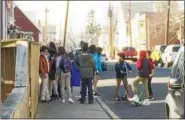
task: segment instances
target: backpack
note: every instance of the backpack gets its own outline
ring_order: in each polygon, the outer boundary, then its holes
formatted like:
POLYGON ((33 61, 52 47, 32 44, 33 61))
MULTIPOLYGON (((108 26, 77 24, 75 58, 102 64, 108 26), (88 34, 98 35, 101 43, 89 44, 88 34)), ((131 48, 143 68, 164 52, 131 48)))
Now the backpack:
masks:
POLYGON ((69 58, 70 57, 64 56, 63 56, 61 60, 60 67, 62 71, 62 72, 66 73, 71 71, 71 62, 69 58))
POLYGON ((142 63, 142 68, 143 69, 139 70, 139 77, 149 77, 150 71, 150 61, 149 63, 148 59, 146 59, 144 60, 143 58, 142 63), (146 62, 146 63, 145 64, 145 62, 146 62))

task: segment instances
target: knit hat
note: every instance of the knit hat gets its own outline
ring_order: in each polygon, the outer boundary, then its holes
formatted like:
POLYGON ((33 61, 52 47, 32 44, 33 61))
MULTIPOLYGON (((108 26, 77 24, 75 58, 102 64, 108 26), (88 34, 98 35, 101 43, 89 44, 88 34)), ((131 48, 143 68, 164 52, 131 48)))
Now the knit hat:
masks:
POLYGON ((146 51, 143 50, 139 52, 139 58, 143 58, 146 57, 146 51))
POLYGON ((116 54, 124 59, 125 59, 125 54, 123 52, 119 52, 119 53, 116 54))

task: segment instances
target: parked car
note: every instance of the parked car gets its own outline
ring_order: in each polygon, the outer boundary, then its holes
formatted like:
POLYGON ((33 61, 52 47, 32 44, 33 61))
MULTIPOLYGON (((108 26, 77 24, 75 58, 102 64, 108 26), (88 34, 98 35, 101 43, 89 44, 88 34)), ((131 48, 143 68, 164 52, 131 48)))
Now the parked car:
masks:
POLYGON ((181 119, 185 118, 184 107, 185 103, 184 105, 185 99, 184 100, 185 90, 185 73, 184 66, 185 68, 184 61, 184 47, 182 47, 179 51, 177 56, 172 67, 171 74, 171 78, 168 83, 168 93, 165 100, 165 108, 166 114, 168 119, 175 118, 173 119, 181 118, 181 119))
POLYGON ((162 64, 163 62, 167 67, 172 65, 177 55, 178 51, 180 47, 180 45, 170 45, 166 47, 163 54, 161 56, 162 60, 162 64))
POLYGON ((108 61, 108 56, 107 58, 106 54, 102 54, 103 59, 106 61, 108 61))
POLYGON ((131 47, 124 47, 121 52, 123 52, 125 55, 126 59, 130 59, 134 61, 138 60, 137 59, 137 52, 135 48, 131 47))
POLYGON ((166 47, 166 45, 159 45, 155 46, 155 47, 151 55, 151 57, 157 67, 157 65, 163 66, 162 60, 161 59, 161 55, 164 51, 166 47))

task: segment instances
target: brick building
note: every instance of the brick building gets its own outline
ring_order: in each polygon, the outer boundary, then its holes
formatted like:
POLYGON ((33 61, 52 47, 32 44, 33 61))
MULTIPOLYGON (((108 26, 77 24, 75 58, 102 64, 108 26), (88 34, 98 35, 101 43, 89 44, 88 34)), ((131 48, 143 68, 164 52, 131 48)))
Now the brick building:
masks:
MULTIPOLYGON (((154 50, 152 49, 157 45, 165 44, 165 33, 166 25, 165 27, 166 21, 166 12, 148 12, 143 13, 140 13, 136 14, 134 18, 132 20, 132 29, 133 43, 137 43, 133 45, 137 48, 142 44, 146 44, 146 49, 154 50)), ((178 22, 176 22, 176 20, 179 16, 183 14, 183 12, 179 11, 177 12, 171 12, 170 17, 169 31, 169 35, 168 44, 179 44, 179 41, 177 33, 180 27, 178 22)))

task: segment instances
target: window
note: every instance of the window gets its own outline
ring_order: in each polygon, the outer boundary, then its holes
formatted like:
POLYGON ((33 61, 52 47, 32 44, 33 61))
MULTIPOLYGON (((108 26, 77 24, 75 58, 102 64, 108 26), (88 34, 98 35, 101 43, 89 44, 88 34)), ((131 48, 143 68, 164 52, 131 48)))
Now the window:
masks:
POLYGON ((182 52, 177 55, 177 59, 175 61, 173 65, 171 77, 174 78, 176 78, 182 81, 183 83, 184 81, 185 74, 184 71, 185 73, 184 68, 184 53, 182 52))
POLYGON ((166 47, 167 46, 161 46, 160 51, 163 53, 166 47))
POLYGON ((174 52, 178 52, 178 51, 180 47, 181 46, 176 46, 178 47, 173 47, 172 50, 174 52))
POLYGON ((166 47, 166 50, 165 48, 164 53, 170 52, 171 51, 171 47, 166 47))

